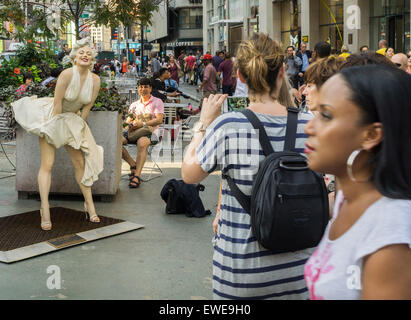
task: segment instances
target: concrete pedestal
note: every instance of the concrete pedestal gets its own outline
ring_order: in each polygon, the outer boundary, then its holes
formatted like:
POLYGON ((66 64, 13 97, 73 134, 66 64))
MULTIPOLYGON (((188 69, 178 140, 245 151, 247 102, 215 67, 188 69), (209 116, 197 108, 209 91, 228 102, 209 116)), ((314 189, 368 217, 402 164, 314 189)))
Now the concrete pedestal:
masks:
MULTIPOLYGON (((114 196, 117 192, 121 176, 121 149, 122 125, 121 118, 118 112, 102 111, 90 112, 87 121, 97 144, 104 148, 104 170, 99 176, 99 180, 95 182, 92 188, 93 196, 98 196, 95 200, 108 201, 113 200, 114 196)), ((37 177, 41 161, 38 137, 28 133, 20 127, 17 131, 16 144, 16 189, 19 194, 19 198, 26 198, 31 194, 38 194, 38 188, 37 177)), ((62 147, 56 151, 55 160, 52 173, 52 178, 50 194, 62 194, 81 195, 81 191, 74 177, 74 169, 72 165, 71 160, 64 147, 62 147)))

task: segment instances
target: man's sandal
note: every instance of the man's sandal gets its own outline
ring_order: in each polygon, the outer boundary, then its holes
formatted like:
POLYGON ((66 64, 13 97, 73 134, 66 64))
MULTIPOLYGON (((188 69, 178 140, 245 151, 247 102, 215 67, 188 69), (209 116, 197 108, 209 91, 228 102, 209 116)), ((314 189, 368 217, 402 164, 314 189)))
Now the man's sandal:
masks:
POLYGON ((129 184, 129 188, 138 188, 140 185, 142 180, 139 176, 135 175, 133 175, 133 176, 130 180, 129 184), (139 180, 137 181, 133 180, 135 179, 139 180))
POLYGON ((128 175, 129 177, 130 182, 133 178, 135 173, 135 172, 132 171, 135 170, 136 170, 136 166, 130 166, 130 170, 132 172, 128 175))

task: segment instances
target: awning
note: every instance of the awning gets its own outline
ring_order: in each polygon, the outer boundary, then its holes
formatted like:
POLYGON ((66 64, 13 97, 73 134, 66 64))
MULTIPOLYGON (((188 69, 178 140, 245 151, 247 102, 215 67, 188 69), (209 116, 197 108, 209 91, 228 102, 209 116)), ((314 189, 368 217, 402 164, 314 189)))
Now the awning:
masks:
POLYGON ((210 26, 218 24, 228 24, 239 23, 243 23, 243 18, 237 18, 233 19, 224 19, 209 23, 209 27, 210 26))

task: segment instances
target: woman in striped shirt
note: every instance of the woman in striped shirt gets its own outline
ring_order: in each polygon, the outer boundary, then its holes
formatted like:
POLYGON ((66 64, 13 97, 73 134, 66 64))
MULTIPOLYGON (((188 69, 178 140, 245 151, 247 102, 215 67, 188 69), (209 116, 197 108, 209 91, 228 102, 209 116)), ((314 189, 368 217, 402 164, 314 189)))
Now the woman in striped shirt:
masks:
MULTIPOLYGON (((278 254, 274 254, 260 245, 253 234, 250 223, 250 217, 233 196, 225 179, 222 183, 222 196, 213 259, 213 293, 215 299, 308 299, 308 293, 303 278, 303 267, 313 250, 309 249, 301 251, 278 254)), ((257 135, 244 115, 239 112, 231 112, 220 115, 225 95, 211 95, 204 103, 199 122, 195 127, 195 134, 186 152, 182 167, 182 178, 187 183, 197 183, 203 180, 214 170, 221 168, 223 174, 231 176, 244 194, 250 195, 253 181, 257 173, 259 164, 264 157, 257 135)), ((248 41, 242 42, 238 51, 236 61, 239 77, 249 88, 250 108, 264 125, 274 150, 282 151, 284 146, 287 117, 286 106, 279 103, 278 99, 285 74, 284 58, 283 51, 279 44, 265 35, 261 34, 248 41)), ((303 153, 306 137, 303 126, 313 117, 310 113, 299 113, 297 135, 295 150, 303 153)))

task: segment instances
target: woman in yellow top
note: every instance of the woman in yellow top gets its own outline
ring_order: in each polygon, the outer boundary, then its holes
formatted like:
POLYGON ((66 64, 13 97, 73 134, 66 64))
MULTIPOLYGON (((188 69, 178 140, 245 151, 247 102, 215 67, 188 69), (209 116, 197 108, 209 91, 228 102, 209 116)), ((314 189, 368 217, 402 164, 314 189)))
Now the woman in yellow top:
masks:
POLYGON ((349 50, 347 46, 345 45, 343 45, 341 49, 341 53, 342 52, 339 56, 340 57, 344 59, 344 60, 349 56, 350 56, 349 50))
POLYGON ((70 57, 74 66, 63 71, 58 78, 54 97, 38 98, 34 96, 22 98, 12 104, 16 121, 28 132, 39 136, 41 156, 41 164, 38 176, 39 191, 41 200, 41 229, 46 230, 51 230, 52 226, 51 222, 48 197, 51 183, 51 173, 55 157, 55 149, 64 146, 72 161, 75 171, 75 177, 85 198, 84 209, 89 216, 89 220, 96 223, 101 222, 95 211, 91 190, 91 186, 98 178, 103 169, 103 148, 97 145, 86 122, 87 117, 98 95, 100 88, 100 77, 90 72, 95 62, 96 53, 90 39, 86 38, 79 41, 74 45, 70 57))

